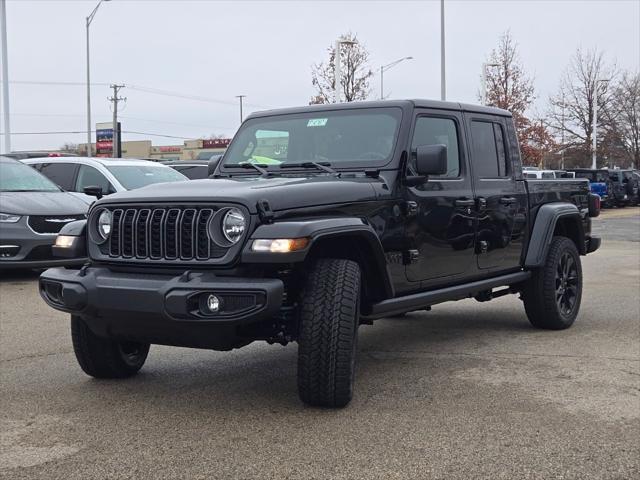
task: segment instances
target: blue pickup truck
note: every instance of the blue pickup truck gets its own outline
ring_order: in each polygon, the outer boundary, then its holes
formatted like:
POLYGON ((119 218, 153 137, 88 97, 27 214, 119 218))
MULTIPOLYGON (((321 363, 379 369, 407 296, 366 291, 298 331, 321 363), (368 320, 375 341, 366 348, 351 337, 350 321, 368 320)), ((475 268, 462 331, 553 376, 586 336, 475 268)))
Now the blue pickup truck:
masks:
POLYGON ((603 207, 611 207, 614 199, 612 193, 612 187, 608 170, 600 169, 574 169, 569 171, 575 172, 575 178, 584 178, 589 180, 589 184, 590 192, 600 196, 603 207))

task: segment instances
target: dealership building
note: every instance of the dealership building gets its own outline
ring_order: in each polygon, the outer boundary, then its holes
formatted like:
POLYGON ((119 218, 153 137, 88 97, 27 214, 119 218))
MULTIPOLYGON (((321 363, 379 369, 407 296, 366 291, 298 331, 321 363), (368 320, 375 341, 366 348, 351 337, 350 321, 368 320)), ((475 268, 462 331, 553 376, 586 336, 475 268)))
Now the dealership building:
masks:
MULTIPOLYGON (((152 145, 151 140, 147 140, 125 141, 121 143, 121 153, 123 158, 134 158, 147 159, 159 161, 164 160, 207 160, 214 155, 223 154, 230 142, 230 139, 196 139, 184 141, 182 145, 152 145)), ((94 143, 92 146, 93 155, 100 156, 111 157, 112 153, 110 148, 105 149, 99 147, 103 147, 107 142, 100 141, 98 144, 98 153, 94 143)), ((82 156, 87 156, 87 143, 78 145, 78 154, 82 156)))

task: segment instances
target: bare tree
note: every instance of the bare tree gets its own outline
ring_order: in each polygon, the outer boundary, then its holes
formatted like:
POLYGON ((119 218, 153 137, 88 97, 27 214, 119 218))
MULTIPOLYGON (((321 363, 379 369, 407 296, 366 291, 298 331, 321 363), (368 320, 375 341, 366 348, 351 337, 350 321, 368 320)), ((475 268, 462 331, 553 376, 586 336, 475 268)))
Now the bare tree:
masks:
POLYGON ((549 122, 557 136, 564 137, 561 148, 571 153, 576 159, 577 163, 583 166, 589 165, 592 147, 594 111, 597 102, 599 126, 604 124, 612 117, 611 106, 613 89, 608 87, 604 80, 612 82, 616 74, 615 66, 606 64, 603 53, 596 50, 586 51, 578 49, 574 55, 561 80, 558 93, 550 98, 550 110, 548 114, 549 122))
MULTIPOLYGON (((370 82, 373 72, 369 66, 369 53, 365 46, 359 42, 352 45, 345 46, 340 49, 341 66, 342 73, 340 81, 340 86, 343 96, 347 102, 362 100, 366 100, 370 93, 370 82)), ((328 56, 328 61, 315 64, 312 68, 312 84, 316 89, 317 93, 311 99, 310 104, 335 103, 335 46, 327 48, 328 56)), ((343 40, 356 42, 358 37, 350 32, 339 37, 343 40)))
POLYGON ((613 90, 611 106, 607 111, 607 135, 614 139, 615 144, 619 145, 631 167, 638 168, 640 164, 640 72, 633 73, 625 72, 613 90))
POLYGON ((500 37, 498 45, 491 53, 486 63, 492 66, 481 73, 486 76, 486 98, 481 91, 479 97, 489 105, 508 110, 512 113, 524 163, 528 165, 540 165, 545 154, 552 150, 554 145, 552 138, 543 122, 539 121, 533 121, 526 115, 536 97, 532 79, 527 75, 521 63, 516 43, 508 30, 500 37))
POLYGON ((60 151, 66 153, 70 153, 77 154, 79 150, 78 144, 70 142, 66 142, 60 147, 60 151))

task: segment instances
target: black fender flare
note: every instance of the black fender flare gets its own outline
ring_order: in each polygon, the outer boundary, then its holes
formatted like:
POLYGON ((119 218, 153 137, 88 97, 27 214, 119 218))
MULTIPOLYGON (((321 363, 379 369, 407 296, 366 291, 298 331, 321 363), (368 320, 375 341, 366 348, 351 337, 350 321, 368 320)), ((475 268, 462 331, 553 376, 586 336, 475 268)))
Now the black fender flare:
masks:
POLYGON ((541 206, 538 211, 531 233, 524 264, 525 267, 534 268, 544 265, 548 250, 554 235, 556 226, 560 220, 573 219, 578 226, 577 245, 578 250, 581 254, 585 254, 585 238, 581 212, 575 204, 569 203, 552 202, 541 206))
POLYGON ((54 257, 67 258, 83 258, 87 256, 86 230, 87 224, 87 220, 77 220, 68 223, 63 226, 57 235, 76 237, 73 241, 72 245, 65 247, 60 247, 56 245, 52 245, 52 252, 54 257))
POLYGON ((394 297, 394 290, 383 247, 378 236, 373 227, 360 218, 354 217, 345 217, 341 218, 325 218, 298 220, 285 220, 269 224, 260 225, 253 233, 242 251, 241 264, 268 264, 301 263, 305 261, 314 248, 326 240, 334 240, 343 237, 353 238, 365 243, 369 250, 370 267, 376 274, 382 285, 384 297, 389 298, 394 297), (286 253, 256 252, 250 250, 254 239, 287 239, 289 238, 309 238, 309 244, 303 250, 286 253))
POLYGON ((67 223, 63 226, 57 235, 81 236, 85 236, 86 232, 87 220, 78 220, 67 223))

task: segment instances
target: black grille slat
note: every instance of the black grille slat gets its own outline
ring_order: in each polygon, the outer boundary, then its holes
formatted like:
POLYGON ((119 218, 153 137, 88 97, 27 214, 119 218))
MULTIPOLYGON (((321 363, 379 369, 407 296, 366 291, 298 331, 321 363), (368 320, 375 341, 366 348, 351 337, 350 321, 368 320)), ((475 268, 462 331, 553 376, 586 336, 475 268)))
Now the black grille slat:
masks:
POLYGON ((195 236, 195 227, 196 209, 185 209, 182 213, 180 220, 180 258, 186 260, 193 259, 195 247, 194 248, 195 236))
POLYGON ((185 206, 175 206, 154 208, 134 206, 112 209, 112 233, 109 240, 102 250, 113 258, 151 260, 204 261, 223 257, 229 249, 215 244, 209 236, 209 224, 219 207, 200 208, 185 206))
POLYGON ((121 220, 123 213, 123 209, 115 209, 112 214, 112 222, 111 233, 109 239, 109 252, 110 256, 120 256, 121 254, 120 243, 121 245, 121 220))
POLYGON ((179 231, 178 224, 180 217, 180 209, 169 209, 164 222, 164 235, 163 235, 165 243, 165 257, 168 259, 174 259, 178 258, 178 233, 179 231))

